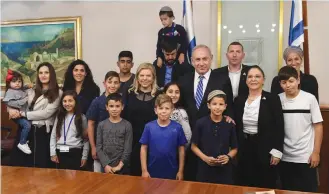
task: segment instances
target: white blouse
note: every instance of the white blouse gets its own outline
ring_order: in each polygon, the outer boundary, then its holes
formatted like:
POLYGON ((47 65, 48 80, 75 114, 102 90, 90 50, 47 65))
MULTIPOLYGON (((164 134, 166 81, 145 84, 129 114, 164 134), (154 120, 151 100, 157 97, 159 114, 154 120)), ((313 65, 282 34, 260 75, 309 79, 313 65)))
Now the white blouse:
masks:
MULTIPOLYGON (((258 132, 258 121, 261 98, 261 95, 258 97, 253 101, 249 104, 248 105, 248 100, 246 100, 244 109, 243 120, 243 132, 249 134, 257 134, 258 132)), ((273 156, 277 158, 282 158, 282 152, 281 152, 278 150, 273 148, 269 153, 273 156)))
POLYGON ((188 143, 185 145, 189 145, 190 143, 191 138, 192 134, 190 125, 189 124, 188 116, 185 110, 181 108, 175 108, 170 117, 170 119, 177 122, 182 125, 183 130, 188 143))
POLYGON ((261 99, 261 95, 260 95, 253 101, 249 104, 248 105, 248 100, 246 100, 244 109, 243 120, 243 132, 249 134, 257 134, 258 132, 258 122, 260 103, 261 99))

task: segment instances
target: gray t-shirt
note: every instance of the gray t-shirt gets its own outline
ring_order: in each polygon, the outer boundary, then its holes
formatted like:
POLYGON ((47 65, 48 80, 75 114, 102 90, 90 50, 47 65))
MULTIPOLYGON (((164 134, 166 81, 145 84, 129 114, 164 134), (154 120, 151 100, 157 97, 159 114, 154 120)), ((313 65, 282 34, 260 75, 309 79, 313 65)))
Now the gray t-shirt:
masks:
POLYGON ((123 119, 117 123, 113 123, 108 119, 107 119, 99 123, 97 130, 97 141, 96 143, 97 155, 103 167, 107 165, 114 167, 118 165, 121 160, 125 164, 123 165, 128 165, 132 148, 133 133, 131 124, 127 120, 123 119))

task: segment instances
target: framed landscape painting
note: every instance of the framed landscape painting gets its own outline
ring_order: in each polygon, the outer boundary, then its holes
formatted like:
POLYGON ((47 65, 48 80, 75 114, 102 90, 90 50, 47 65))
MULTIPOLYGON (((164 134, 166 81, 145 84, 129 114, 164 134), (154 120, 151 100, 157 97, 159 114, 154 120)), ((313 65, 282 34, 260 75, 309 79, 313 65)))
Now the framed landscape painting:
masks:
POLYGON ((34 84, 36 77, 36 69, 41 62, 50 62, 55 68, 58 83, 62 85, 65 72, 69 64, 74 60, 82 57, 81 32, 81 17, 61 17, 59 18, 48 18, 24 20, 6 21, 1 22, 1 85, 3 89, 5 85, 5 79, 8 69, 16 71, 22 74, 24 80, 24 84, 34 84))

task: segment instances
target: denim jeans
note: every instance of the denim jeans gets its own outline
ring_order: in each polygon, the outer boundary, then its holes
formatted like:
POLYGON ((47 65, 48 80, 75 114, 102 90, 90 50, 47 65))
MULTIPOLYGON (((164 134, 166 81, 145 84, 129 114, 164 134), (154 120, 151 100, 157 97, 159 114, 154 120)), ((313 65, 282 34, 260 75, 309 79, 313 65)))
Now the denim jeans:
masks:
POLYGON ((27 138, 30 130, 31 128, 31 122, 29 121, 25 118, 19 118, 17 119, 13 119, 13 121, 17 124, 18 124, 21 129, 20 144, 25 144, 27 142, 27 138))

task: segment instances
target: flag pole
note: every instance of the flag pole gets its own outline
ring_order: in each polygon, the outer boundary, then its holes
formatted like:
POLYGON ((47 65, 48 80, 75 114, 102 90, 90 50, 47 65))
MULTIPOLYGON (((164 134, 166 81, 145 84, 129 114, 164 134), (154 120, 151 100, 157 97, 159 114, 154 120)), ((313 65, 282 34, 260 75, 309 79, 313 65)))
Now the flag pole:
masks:
POLYGON ((187 33, 188 43, 188 53, 187 51, 188 57, 188 61, 190 62, 192 51, 193 49, 196 45, 196 40, 194 32, 193 12, 192 9, 192 1, 190 0, 183 0, 183 13, 182 24, 185 29, 187 33))
POLYGON ((284 12, 284 7, 283 0, 280 0, 279 3, 279 38, 278 55, 278 72, 281 69, 283 61, 283 28, 284 12))
POLYGON ((310 73, 309 60, 309 52, 308 35, 308 26, 307 9, 307 1, 303 1, 302 4, 303 15, 304 33, 303 52, 304 50, 304 71, 307 75, 308 74, 310 73))

